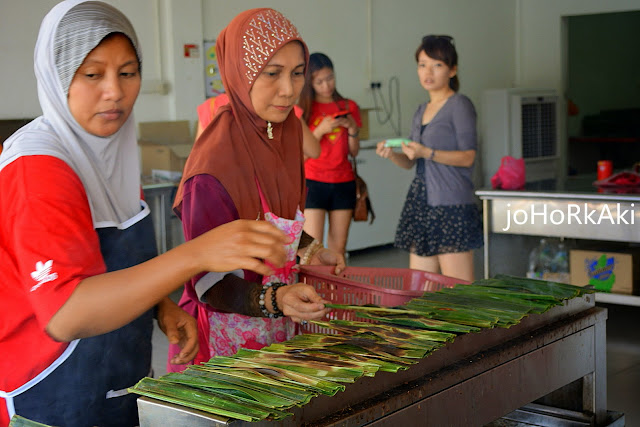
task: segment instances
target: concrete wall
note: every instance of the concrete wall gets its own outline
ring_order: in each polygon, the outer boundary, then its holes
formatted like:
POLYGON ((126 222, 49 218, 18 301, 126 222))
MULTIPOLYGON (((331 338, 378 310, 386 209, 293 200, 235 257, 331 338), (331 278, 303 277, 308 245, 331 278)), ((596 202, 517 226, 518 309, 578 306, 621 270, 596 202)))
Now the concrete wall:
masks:
MULTIPOLYGON (((261 3, 279 9, 296 24, 312 51, 322 51, 330 55, 335 64, 339 88, 344 95, 353 98, 363 107, 375 107, 369 84, 372 80, 382 82, 381 93, 389 105, 389 79, 395 77, 399 83, 399 93, 394 92, 393 98, 400 97, 400 133, 407 134, 411 117, 416 107, 427 98, 417 81, 413 53, 422 35, 430 33, 444 33, 454 35, 460 55, 460 75, 463 91, 478 104, 482 88, 513 85, 514 66, 514 4, 512 0, 494 0, 482 5, 474 0, 451 2, 444 0, 404 0, 397 2, 374 0, 309 2, 303 7, 295 0, 280 0, 261 3)), ((143 91, 135 110, 137 121, 194 118, 196 105, 205 99, 203 57, 194 59, 182 57, 182 45, 189 43, 201 44, 204 39, 214 39, 222 28, 240 11, 257 6, 253 0, 240 0, 232 2, 220 0, 108 0, 130 17, 139 35, 143 49, 143 91)), ((3 54, 3 65, 0 69, 0 93, 6 101, 0 107, 0 118, 19 118, 36 116, 40 113, 33 74, 33 49, 41 19, 56 2, 52 0, 25 3, 19 0, 7 0, 2 3, 0 17, 0 50, 3 54)), ((396 132, 390 125, 378 125, 372 113, 372 135, 387 136, 396 132)), ((397 106, 391 121, 398 123, 397 106)))
MULTIPOLYGON (((566 92, 568 73, 568 56, 567 51, 568 41, 566 17, 592 14, 640 10, 640 0, 614 0, 605 2, 597 0, 519 0, 516 12, 516 24, 519 29, 517 33, 518 37, 516 48, 516 81, 517 86, 544 87, 555 89, 561 94, 560 101, 560 111, 566 111, 566 92)), ((559 124, 560 136, 560 154, 564 157, 567 151, 567 117, 564 113, 559 124)), ((561 163, 566 165, 566 160, 561 163)), ((603 58, 606 62, 610 60, 603 58)))
MULTIPOLYGON (((412 115, 418 104, 426 100, 426 94, 417 81, 413 54, 422 36, 429 33, 453 35, 459 53, 461 92, 471 97, 482 119, 480 104, 482 90, 489 88, 522 86, 555 88, 562 94, 566 85, 564 80, 566 39, 562 16, 640 10, 640 1, 636 0, 459 0, 400 0, 393 2, 382 0, 327 0, 320 2, 304 0, 267 0, 259 4, 278 8, 296 24, 312 51, 324 51, 335 61, 339 89, 344 95, 353 98, 363 107, 374 107, 375 103, 368 83, 380 80, 387 105, 395 99, 396 93, 389 99, 390 79, 399 82, 400 134, 407 135, 412 115)), ((214 38, 238 11, 258 6, 253 0, 108 0, 129 16, 139 34, 143 48, 143 92, 134 112, 138 121, 195 119, 195 107, 205 99, 203 50, 198 58, 183 58, 183 45, 214 38)), ((52 0, 25 1, 19 0, 4 0, 0 6, 0 50, 3 60, 0 69, 0 119, 34 117, 40 113, 33 74, 33 48, 41 19, 56 2, 52 0)), ((395 129, 388 123, 380 126, 371 113, 372 137, 383 137, 395 134, 395 129)), ((565 124, 561 123, 564 141, 565 124)), ((399 119, 394 114, 392 123, 399 119)))
MULTIPOLYGON (((2 57, 2 65, 0 69, 0 97, 4 100, 0 104, 0 119, 24 118, 35 117, 41 113, 37 97, 36 83, 33 68, 33 53, 40 23, 45 15, 59 1, 43 0, 25 2, 18 0, 3 0, 0 6, 0 53, 2 57)), ((128 16, 135 28, 141 43, 143 52, 143 70, 144 90, 155 90, 159 83, 166 80, 166 67, 162 63, 165 53, 162 37, 163 31, 160 15, 161 2, 157 0, 112 0, 108 2, 121 10, 128 16)), ((164 95, 152 96, 144 94, 140 97, 136 110, 138 119, 150 120, 154 118, 162 119, 169 117, 170 98, 164 95)))

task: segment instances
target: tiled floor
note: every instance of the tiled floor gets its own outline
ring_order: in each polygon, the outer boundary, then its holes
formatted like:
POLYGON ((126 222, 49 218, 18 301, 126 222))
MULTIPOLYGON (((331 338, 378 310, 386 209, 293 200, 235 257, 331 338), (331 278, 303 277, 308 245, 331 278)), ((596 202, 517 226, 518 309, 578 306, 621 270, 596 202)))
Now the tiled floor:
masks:
MULTIPOLYGON (((630 307, 614 305, 603 305, 608 311, 607 334, 607 353, 608 409, 625 413, 626 426, 640 426, 640 307, 630 307)), ((383 247, 353 253, 349 255, 348 264, 354 266, 371 267, 408 268, 408 256, 405 252, 389 247, 383 247)), ((165 368, 167 349, 166 338, 157 329, 154 333, 154 348, 153 363, 155 375, 160 376, 166 372, 165 368)), ((171 296, 177 301, 180 296, 181 292, 176 292, 171 296)), ((475 271, 480 271, 477 265, 475 271)))

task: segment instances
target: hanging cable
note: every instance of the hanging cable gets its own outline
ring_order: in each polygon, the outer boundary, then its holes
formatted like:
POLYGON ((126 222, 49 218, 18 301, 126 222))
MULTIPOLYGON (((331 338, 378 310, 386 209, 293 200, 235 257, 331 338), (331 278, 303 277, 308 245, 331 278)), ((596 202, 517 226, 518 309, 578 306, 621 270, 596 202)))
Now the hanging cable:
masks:
POLYGON ((393 76, 389 79, 388 88, 389 86, 388 97, 388 106, 382 93, 379 94, 380 88, 372 88, 372 93, 376 114, 376 118, 379 124, 383 125, 388 122, 397 136, 401 136, 401 116, 399 90, 399 79, 397 76, 393 76), (392 119, 394 114, 394 103, 397 110, 397 119, 395 123, 392 119), (378 97, 379 95, 381 105, 385 115, 383 117, 378 104, 378 97))

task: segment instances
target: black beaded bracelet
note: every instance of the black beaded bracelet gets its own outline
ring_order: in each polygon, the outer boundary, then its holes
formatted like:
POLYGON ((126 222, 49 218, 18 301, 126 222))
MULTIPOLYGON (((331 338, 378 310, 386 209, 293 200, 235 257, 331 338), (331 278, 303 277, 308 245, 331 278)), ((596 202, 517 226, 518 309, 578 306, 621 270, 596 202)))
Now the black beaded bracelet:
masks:
POLYGON ((277 289, 283 286, 286 286, 286 284, 281 282, 277 282, 272 284, 272 289, 273 289, 271 298, 272 302, 272 307, 274 311, 275 315, 276 318, 282 316, 284 316, 283 312, 280 310, 277 304, 276 297, 276 293, 277 289))
POLYGON ((259 305, 264 317, 273 318, 277 318, 285 315, 279 310, 276 301, 276 292, 279 287, 287 285, 285 283, 277 282, 273 283, 269 282, 262 286, 259 298, 259 305), (265 303, 265 298, 267 289, 271 287, 273 288, 271 299, 274 313, 270 313, 267 309, 265 303))

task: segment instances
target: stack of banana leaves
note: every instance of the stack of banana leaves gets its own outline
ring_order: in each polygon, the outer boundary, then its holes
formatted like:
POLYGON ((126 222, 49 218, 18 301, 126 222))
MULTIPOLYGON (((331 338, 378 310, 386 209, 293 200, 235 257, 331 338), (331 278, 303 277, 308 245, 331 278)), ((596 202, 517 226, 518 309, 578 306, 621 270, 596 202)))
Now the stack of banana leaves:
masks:
POLYGON ((292 414, 286 410, 306 404, 317 395, 334 395, 363 376, 374 376, 378 371, 393 372, 406 369, 462 334, 477 332, 483 329, 516 325, 524 316, 544 312, 564 301, 594 291, 570 285, 501 275, 490 279, 476 281, 470 285, 460 284, 410 300, 405 305, 393 307, 326 304, 330 308, 355 311, 356 316, 366 321, 333 320, 312 322, 320 327, 332 330, 335 334, 304 334, 282 343, 273 344, 260 350, 241 349, 232 357, 215 356, 205 364, 190 366, 182 373, 170 373, 157 379, 145 378, 128 391, 217 415, 246 421, 279 420, 292 414))
POLYGON ((14 415, 11 419, 8 427, 54 427, 27 419, 18 415, 14 415))

